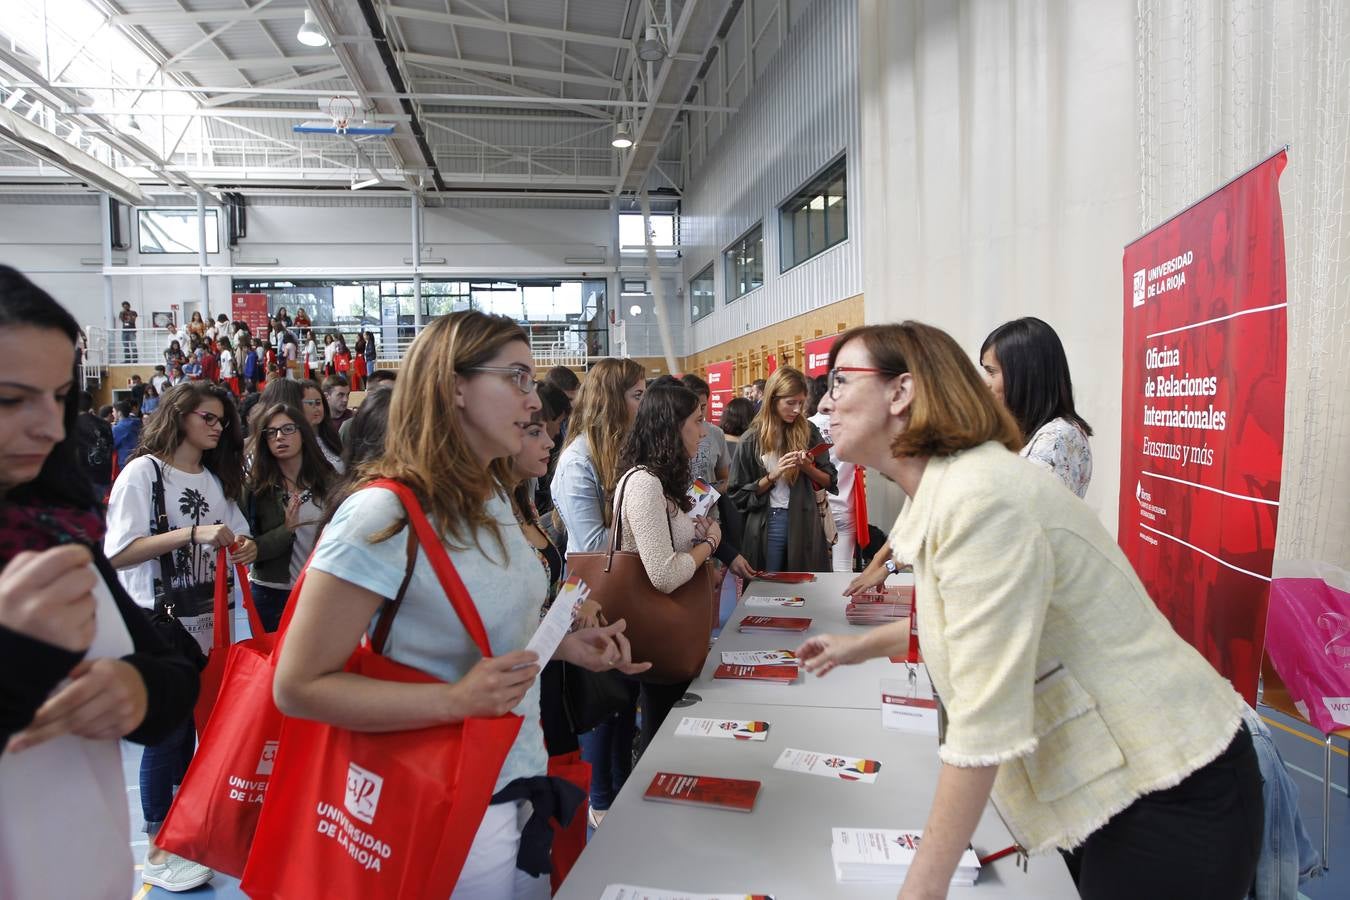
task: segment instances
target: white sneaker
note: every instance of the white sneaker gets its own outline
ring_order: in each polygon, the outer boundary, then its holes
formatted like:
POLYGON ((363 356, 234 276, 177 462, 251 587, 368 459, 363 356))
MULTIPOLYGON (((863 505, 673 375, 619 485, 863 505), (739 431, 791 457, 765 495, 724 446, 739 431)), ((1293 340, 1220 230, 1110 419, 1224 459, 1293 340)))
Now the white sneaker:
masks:
POLYGON ((145 884, 157 886, 171 892, 183 892, 202 886, 212 879, 214 872, 208 867, 174 854, 169 853, 163 862, 154 865, 147 859, 142 872, 142 879, 145 884))

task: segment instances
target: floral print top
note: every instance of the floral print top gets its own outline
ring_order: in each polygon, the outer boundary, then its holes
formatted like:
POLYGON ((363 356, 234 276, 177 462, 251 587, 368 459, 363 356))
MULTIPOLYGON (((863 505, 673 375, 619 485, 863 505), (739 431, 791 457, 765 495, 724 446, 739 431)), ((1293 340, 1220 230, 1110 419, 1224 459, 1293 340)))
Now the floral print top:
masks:
POLYGON ((1074 423, 1062 417, 1049 421, 1035 432, 1021 450, 1020 455, 1039 465, 1046 467, 1064 482, 1068 488, 1081 498, 1085 496, 1092 474, 1092 459, 1088 436, 1074 423))

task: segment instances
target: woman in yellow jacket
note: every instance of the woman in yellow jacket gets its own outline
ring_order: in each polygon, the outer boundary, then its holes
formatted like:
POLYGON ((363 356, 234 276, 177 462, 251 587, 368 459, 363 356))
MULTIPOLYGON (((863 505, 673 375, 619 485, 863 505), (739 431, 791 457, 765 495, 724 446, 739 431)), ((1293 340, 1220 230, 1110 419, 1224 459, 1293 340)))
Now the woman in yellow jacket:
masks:
MULTIPOLYGON (((1021 432, 952 337, 933 327, 907 322, 858 328, 842 334, 831 353, 830 390, 819 406, 828 416, 840 458, 880 470, 900 486, 910 499, 889 536, 897 557, 914 562, 919 641, 934 687, 948 715, 939 754, 943 763, 921 850, 899 895, 905 899, 942 897, 990 794, 1018 843, 1032 853, 1065 850, 1083 898, 1165 897, 1233 900, 1248 895, 1262 841, 1262 786, 1251 738, 1242 722, 1243 700, 1171 626, 1151 601, 1123 554, 1092 512, 1053 475, 1018 457, 1021 432)), ((824 636, 808 640, 797 652, 821 676, 835 666, 905 651, 908 620, 853 637, 824 636)))

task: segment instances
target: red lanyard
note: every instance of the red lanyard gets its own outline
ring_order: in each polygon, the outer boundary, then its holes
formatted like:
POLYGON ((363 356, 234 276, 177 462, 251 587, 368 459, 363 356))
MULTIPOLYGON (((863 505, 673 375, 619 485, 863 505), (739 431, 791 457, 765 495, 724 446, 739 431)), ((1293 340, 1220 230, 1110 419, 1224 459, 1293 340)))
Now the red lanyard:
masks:
POLYGON ((912 598, 911 607, 909 644, 908 644, 907 663, 913 665, 919 663, 919 638, 917 626, 917 600, 912 598))

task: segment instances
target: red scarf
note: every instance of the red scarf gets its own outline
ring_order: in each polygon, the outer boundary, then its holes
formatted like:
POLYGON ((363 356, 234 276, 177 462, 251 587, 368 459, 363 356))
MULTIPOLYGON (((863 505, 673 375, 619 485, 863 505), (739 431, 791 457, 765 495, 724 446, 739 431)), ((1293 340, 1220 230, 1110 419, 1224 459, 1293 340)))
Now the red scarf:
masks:
POLYGON ((0 506, 0 565, 5 565, 19 553, 26 551, 42 551, 58 545, 77 543, 97 546, 101 543, 105 530, 103 516, 97 512, 64 506, 27 506, 3 502, 0 506))

